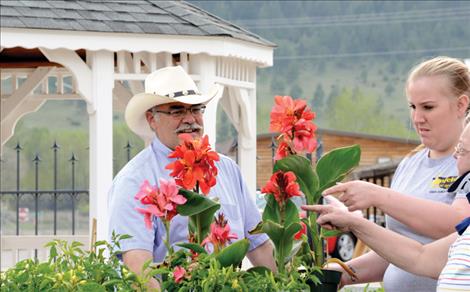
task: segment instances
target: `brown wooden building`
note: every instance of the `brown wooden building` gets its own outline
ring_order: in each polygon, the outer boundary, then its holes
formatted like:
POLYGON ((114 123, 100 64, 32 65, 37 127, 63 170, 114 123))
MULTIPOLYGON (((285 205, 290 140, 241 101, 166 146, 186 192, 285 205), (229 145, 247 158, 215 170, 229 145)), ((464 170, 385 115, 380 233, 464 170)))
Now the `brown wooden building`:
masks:
MULTIPOLYGON (((403 157, 421 143, 418 140, 395 138, 365 134, 361 134, 334 130, 320 129, 316 132, 319 140, 319 146, 317 150, 317 158, 334 148, 347 146, 355 144, 359 144, 361 148, 361 160, 356 172, 373 169, 381 169, 381 165, 394 167, 403 157)), ((257 187, 261 189, 271 176, 273 163, 272 159, 273 155, 272 138, 273 134, 261 134, 257 136, 257 187)))

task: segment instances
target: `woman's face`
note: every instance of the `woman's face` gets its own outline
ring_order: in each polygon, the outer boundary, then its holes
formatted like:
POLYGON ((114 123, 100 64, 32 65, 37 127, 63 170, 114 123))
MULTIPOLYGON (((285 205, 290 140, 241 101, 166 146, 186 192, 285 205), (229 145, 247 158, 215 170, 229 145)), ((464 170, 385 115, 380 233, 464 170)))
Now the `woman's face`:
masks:
POLYGON ((467 125, 462 134, 458 144, 455 150, 454 155, 456 157, 457 161, 457 168, 459 172, 459 175, 462 175, 467 172, 470 171, 470 124, 468 125, 467 125))
POLYGON ((423 144, 431 150, 430 154, 432 158, 437 158, 449 155, 453 152, 453 148, 457 143, 463 127, 463 117, 459 110, 458 99, 451 93, 449 82, 444 76, 427 76, 423 77, 419 77, 408 84, 407 91, 411 117, 414 126, 423 144))

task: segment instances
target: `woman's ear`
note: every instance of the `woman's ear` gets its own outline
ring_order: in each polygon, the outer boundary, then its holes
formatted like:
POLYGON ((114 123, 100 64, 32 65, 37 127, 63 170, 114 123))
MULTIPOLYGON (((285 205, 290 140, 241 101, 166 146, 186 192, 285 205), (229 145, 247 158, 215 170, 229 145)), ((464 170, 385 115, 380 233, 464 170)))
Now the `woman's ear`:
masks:
POLYGON ((458 99, 458 105, 457 103, 458 109, 458 113, 459 117, 461 117, 465 118, 468 110, 469 108, 470 99, 469 96, 464 94, 465 95, 461 95, 458 99))

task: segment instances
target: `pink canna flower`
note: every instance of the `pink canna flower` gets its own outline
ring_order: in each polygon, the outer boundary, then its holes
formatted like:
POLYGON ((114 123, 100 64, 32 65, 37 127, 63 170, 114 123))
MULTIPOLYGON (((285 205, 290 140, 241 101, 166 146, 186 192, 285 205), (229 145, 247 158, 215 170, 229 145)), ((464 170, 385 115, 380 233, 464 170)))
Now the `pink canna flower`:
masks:
POLYGON ((173 217, 177 215, 176 206, 183 204, 188 200, 178 193, 178 187, 173 179, 167 180, 163 179, 159 179, 160 189, 156 186, 151 186, 147 180, 144 181, 138 193, 136 194, 135 199, 140 200, 141 203, 147 206, 146 208, 141 208, 137 207, 136 210, 140 213, 144 215, 144 221, 148 229, 152 229, 152 217, 158 217, 166 221, 170 221, 173 217))
POLYGON ((272 194, 277 202, 278 202, 279 206, 283 206, 286 201, 290 198, 296 196, 301 196, 300 187, 296 181, 297 177, 292 171, 285 172, 277 171, 272 175, 270 179, 262 189, 262 193, 268 194, 272 194))
POLYGON ((217 217, 210 227, 210 232, 208 236, 202 241, 201 245, 205 246, 210 243, 214 246, 214 252, 216 253, 222 249, 228 243, 233 239, 237 239, 239 237, 234 233, 230 233, 230 227, 227 223, 227 221, 222 213, 219 213, 217 217))
POLYGON ((179 266, 176 266, 173 272, 173 276, 175 283, 179 283, 184 279, 186 275, 186 271, 183 267, 179 266))

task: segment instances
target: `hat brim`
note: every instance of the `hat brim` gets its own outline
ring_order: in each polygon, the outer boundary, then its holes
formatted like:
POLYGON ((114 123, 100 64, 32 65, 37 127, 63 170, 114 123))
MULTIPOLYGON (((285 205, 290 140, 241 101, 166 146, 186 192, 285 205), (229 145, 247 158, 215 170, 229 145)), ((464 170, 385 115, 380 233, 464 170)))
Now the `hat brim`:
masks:
POLYGON ((155 134, 150 128, 145 115, 146 111, 155 106, 170 103, 178 102, 186 104, 206 104, 215 97, 219 95, 222 89, 221 85, 215 84, 207 95, 189 95, 172 98, 155 94, 141 93, 134 95, 130 100, 126 107, 125 114, 125 119, 128 126, 132 131, 143 138, 152 138, 155 134))

